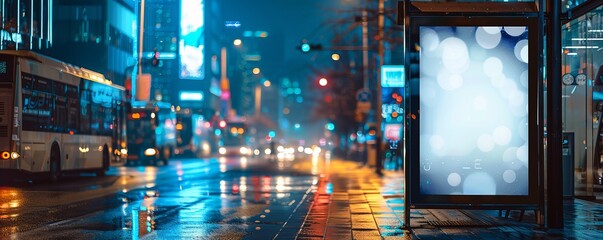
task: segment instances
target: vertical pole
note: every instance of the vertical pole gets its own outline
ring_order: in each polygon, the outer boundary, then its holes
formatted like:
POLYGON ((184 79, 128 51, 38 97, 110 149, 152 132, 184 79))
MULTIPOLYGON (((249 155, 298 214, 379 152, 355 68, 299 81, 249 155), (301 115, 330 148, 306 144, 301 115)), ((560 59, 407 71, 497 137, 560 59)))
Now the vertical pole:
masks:
MULTIPOLYGON (((143 35, 144 29, 145 9, 145 0, 141 0, 140 7, 140 12, 139 10, 140 16, 139 37, 138 59, 138 75, 142 74, 142 66, 143 46, 143 41, 144 37, 143 35)), ((134 83, 133 86, 135 85, 134 83)))
POLYGON ((366 9, 363 9, 362 14, 362 45, 363 69, 363 88, 368 88, 368 30, 367 13, 366 9))
MULTIPOLYGON (((30 3, 30 13, 29 32, 29 46, 27 46, 29 49, 30 51, 33 47, 33 30, 34 10, 35 7, 34 2, 35 1, 31 0, 30 3)), ((42 9, 40 9, 40 14, 41 13, 42 9)))
POLYGON ((545 196, 544 197, 545 189, 545 166, 544 137, 544 110, 545 104, 543 80, 544 52, 544 40, 545 32, 544 28, 545 24, 545 9, 543 9, 544 3, 547 0, 539 0, 539 6, 538 34, 539 38, 538 45, 539 52, 538 63, 539 68, 538 75, 538 118, 538 142, 537 140, 538 148, 538 189, 538 212, 536 217, 536 221, 541 229, 544 229, 544 224, 545 196))
MULTIPOLYGON (((410 160, 411 150, 410 146, 411 132, 409 128, 411 119, 406 117, 406 115, 410 110, 410 93, 406 90, 409 88, 405 87, 404 113, 405 117, 404 126, 404 140, 405 138, 404 147, 405 148, 404 157, 404 199, 404 229, 410 230, 411 226, 410 217, 410 197, 411 181, 410 168, 411 162, 410 160)), ((410 82, 410 76, 409 72, 410 66, 410 32, 410 14, 408 8, 409 0, 404 0, 398 8, 403 15, 402 17, 404 30, 404 51, 405 81, 405 86, 408 86, 410 82)))
POLYGON ((53 0, 49 0, 48 6, 49 10, 48 19, 48 41, 51 46, 52 42, 52 38, 53 28, 52 29, 53 23, 52 25, 53 17, 53 0))
MULTIPOLYGON (((21 9, 21 5, 20 0, 17 0, 17 7, 16 24, 16 29, 14 34, 19 34, 20 36, 20 27, 21 9)), ((19 45, 16 41, 15 37, 13 36, 13 32, 11 32, 9 31, 13 40, 15 43, 15 50, 19 50, 19 45)))
MULTIPOLYGON (((42 1, 40 1, 40 14, 39 25, 40 29, 38 35, 38 49, 42 49, 42 44, 41 46, 42 41, 44 38, 44 2, 42 1)), ((49 9, 51 8, 49 5, 49 9)))
POLYGON ((563 228, 563 203, 562 188, 563 184, 561 176, 562 176, 562 140, 561 85, 561 35, 560 12, 561 8, 560 1, 556 0, 548 0, 547 5, 548 11, 547 25, 546 29, 547 47, 546 51, 547 59, 547 97, 548 101, 547 110, 547 157, 548 161, 547 168, 547 205, 546 209, 547 219, 547 224, 549 228, 563 228))
MULTIPOLYGON (((366 9, 363 9, 362 14, 362 50, 363 66, 362 70, 363 72, 363 89, 368 89, 368 30, 367 13, 366 9)), ((369 145, 365 140, 364 145, 364 156, 362 156, 366 165, 369 165, 369 145)), ((367 133, 365 130, 366 123, 368 120, 368 116, 364 120, 362 127, 363 133, 366 137, 367 133)))
POLYGON ((259 83, 256 83, 255 92, 255 114, 256 120, 259 119, 261 107, 261 87, 259 83))
POLYGON ((223 115, 223 117, 227 118, 229 116, 231 107, 231 103, 230 88, 229 80, 227 76, 227 51, 226 47, 222 47, 221 50, 221 73, 220 86, 222 93, 221 99, 222 103, 221 111, 223 115))
POLYGON ((376 104, 377 106, 373 108, 376 109, 376 142, 377 146, 376 153, 376 173, 381 175, 383 167, 383 150, 382 146, 384 141, 382 138, 383 137, 382 130, 382 100, 381 77, 381 67, 384 61, 384 45, 383 41, 384 35, 384 0, 379 0, 378 5, 378 36, 379 40, 378 45, 378 54, 379 60, 377 66, 377 72, 376 95, 376 104))

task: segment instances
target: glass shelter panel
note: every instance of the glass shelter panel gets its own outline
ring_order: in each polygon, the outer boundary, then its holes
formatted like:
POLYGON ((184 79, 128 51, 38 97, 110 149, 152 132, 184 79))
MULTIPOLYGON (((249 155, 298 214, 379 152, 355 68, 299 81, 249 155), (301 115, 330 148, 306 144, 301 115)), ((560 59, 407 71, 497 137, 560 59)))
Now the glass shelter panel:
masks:
POLYGON ((600 7, 568 23, 563 26, 562 37, 563 48, 562 63, 563 96, 562 100, 563 108, 563 130, 566 136, 573 135, 573 140, 567 137, 566 141, 571 141, 564 145, 564 161, 571 161, 563 168, 574 168, 565 170, 573 183, 575 196, 583 196, 603 198, 602 186, 603 182, 603 126, 600 121, 603 116, 603 50, 603 15, 601 11, 603 7, 600 7))

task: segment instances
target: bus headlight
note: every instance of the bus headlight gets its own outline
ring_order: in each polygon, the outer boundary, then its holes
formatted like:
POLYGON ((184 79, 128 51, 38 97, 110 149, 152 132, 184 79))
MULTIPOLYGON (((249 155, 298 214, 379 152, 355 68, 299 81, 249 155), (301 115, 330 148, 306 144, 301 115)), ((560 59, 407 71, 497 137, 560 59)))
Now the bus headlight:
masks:
POLYGON ((223 155, 226 154, 226 149, 222 147, 220 147, 218 151, 219 151, 219 153, 223 155))
POLYGON ((145 156, 152 156, 156 155, 157 151, 157 150, 153 148, 149 148, 145 150, 144 153, 145 156))
POLYGON ((12 152, 11 154, 11 158, 14 159, 16 159, 20 157, 20 154, 16 152, 12 152))
POLYGON ((122 155, 127 155, 128 152, 127 149, 121 149, 120 151, 122 155))
POLYGON ((0 157, 5 160, 9 159, 11 157, 11 153, 7 151, 4 151, 0 153, 0 157))

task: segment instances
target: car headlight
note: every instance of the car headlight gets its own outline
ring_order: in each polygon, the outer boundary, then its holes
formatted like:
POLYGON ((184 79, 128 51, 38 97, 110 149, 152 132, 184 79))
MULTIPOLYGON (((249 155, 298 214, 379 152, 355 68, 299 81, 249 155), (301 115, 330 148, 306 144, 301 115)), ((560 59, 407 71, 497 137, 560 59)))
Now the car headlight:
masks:
POLYGON ((224 147, 220 147, 218 151, 219 153, 223 155, 226 154, 226 149, 224 147))
POLYGON ((246 155, 249 151, 250 150, 245 147, 242 147, 239 149, 241 154, 246 155))
POLYGON ((147 156, 152 156, 156 155, 157 151, 156 149, 152 148, 148 148, 144 151, 144 155, 147 156))

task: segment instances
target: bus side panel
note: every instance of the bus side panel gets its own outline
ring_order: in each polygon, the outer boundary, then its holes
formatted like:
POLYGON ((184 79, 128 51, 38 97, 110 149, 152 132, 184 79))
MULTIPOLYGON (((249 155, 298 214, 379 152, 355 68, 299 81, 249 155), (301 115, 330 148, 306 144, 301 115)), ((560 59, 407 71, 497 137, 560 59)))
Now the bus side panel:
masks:
POLYGON ((62 153, 63 163, 66 165, 62 166, 62 170, 74 170, 97 169, 102 167, 102 161, 99 161, 102 157, 103 146, 109 142, 111 137, 101 136, 71 135, 63 134, 62 153))
POLYGON ((22 150, 20 165, 20 169, 31 172, 49 172, 49 153, 47 149, 50 149, 50 143, 46 143, 42 138, 35 138, 40 136, 38 134, 34 135, 27 132, 23 131, 21 137, 22 150))
POLYGON ((110 137, 62 134, 57 138, 56 134, 42 132, 22 131, 22 141, 24 148, 22 157, 23 159, 21 169, 33 172, 49 172, 50 149, 55 141, 59 144, 61 153, 61 170, 76 170, 97 169, 102 167, 102 161, 98 161, 102 158, 102 150, 105 143, 110 142, 110 137))
MULTIPOLYGON (((16 66, 15 57, 4 55, 0 55, 0 152, 7 152, 16 151, 13 141, 13 134, 15 126, 14 126, 13 122, 15 114, 14 109, 15 87, 15 76, 16 72, 15 70, 16 66)), ((0 158, 0 168, 15 169, 17 168, 17 160, 6 159, 0 158)))

